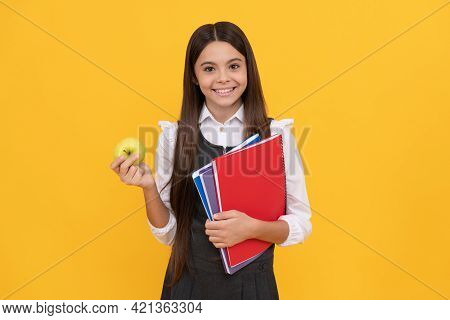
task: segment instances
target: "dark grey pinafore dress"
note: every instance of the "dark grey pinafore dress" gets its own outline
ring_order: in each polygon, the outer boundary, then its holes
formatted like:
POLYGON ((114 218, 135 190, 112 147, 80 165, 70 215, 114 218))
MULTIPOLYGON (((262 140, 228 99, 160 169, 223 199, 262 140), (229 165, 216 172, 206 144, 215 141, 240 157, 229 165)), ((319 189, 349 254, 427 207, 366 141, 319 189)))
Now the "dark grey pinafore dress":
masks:
MULTIPOLYGON (((162 291, 161 299, 197 300, 210 299, 220 300, 231 299, 279 299, 276 281, 273 270, 274 252, 274 243, 257 259, 232 275, 226 274, 221 259, 219 250, 210 242, 208 237, 205 233, 205 224, 207 217, 197 190, 194 190, 196 206, 191 229, 189 256, 188 263, 191 267, 185 268, 179 281, 172 287, 165 286, 170 282, 171 275, 167 267, 162 291)), ((209 163, 215 158, 232 149, 233 147, 224 147, 209 143, 199 129, 199 148, 197 154, 197 169, 209 163)))

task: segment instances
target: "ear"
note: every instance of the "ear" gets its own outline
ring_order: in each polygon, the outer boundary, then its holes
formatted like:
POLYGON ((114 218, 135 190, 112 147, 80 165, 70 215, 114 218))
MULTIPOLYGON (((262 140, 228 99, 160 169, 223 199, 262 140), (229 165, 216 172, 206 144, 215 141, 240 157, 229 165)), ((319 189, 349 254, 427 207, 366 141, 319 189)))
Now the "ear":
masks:
POLYGON ((194 83, 194 84, 198 86, 198 82, 196 78, 195 79, 195 75, 192 80, 194 83))

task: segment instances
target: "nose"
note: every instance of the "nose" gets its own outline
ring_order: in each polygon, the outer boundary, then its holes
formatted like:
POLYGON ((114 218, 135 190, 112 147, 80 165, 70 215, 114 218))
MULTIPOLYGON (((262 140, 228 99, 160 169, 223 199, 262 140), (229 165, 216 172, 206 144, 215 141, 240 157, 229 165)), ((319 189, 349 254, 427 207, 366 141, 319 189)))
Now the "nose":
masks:
POLYGON ((219 72, 219 73, 217 81, 220 83, 225 83, 230 81, 230 79, 227 72, 226 71, 223 71, 219 72))

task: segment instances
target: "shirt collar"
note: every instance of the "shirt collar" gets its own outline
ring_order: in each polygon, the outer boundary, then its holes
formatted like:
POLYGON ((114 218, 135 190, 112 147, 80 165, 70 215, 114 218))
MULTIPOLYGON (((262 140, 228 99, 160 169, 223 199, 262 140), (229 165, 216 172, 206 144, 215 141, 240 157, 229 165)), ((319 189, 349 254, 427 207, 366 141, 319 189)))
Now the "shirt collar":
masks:
MULTIPOLYGON (((202 110, 201 111, 198 122, 199 124, 203 122, 205 119, 209 117, 217 122, 218 122, 210 112, 206 105, 206 102, 203 102, 202 110)), ((234 118, 236 118, 240 120, 242 123, 244 120, 244 105, 242 102, 241 105, 234 115, 233 115, 225 122, 228 122, 234 118)))

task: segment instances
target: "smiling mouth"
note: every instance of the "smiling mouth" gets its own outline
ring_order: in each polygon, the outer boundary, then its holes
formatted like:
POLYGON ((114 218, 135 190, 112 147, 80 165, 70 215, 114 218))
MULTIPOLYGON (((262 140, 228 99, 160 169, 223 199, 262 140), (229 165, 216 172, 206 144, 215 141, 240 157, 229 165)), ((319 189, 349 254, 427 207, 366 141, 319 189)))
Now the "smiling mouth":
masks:
POLYGON ((235 90, 237 86, 235 87, 233 87, 232 90, 229 90, 225 92, 219 92, 214 89, 211 90, 214 91, 217 95, 222 96, 227 96, 233 93, 235 90))

